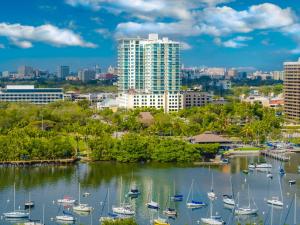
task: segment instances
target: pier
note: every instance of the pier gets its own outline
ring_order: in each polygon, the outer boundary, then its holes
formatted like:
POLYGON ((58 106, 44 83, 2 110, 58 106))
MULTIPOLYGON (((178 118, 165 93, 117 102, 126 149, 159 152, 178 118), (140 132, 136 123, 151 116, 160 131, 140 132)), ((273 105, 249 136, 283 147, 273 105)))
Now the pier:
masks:
POLYGON ((281 161, 288 161, 290 160, 290 156, 286 156, 287 151, 285 150, 272 150, 274 151, 268 150, 262 150, 264 151, 260 151, 260 154, 264 156, 268 157, 281 161))
POLYGON ((69 159, 64 159, 46 160, 32 160, 14 161, 0 161, 0 166, 24 166, 41 165, 48 165, 46 164, 53 165, 62 165, 75 163, 78 159, 76 158, 73 158, 69 159))

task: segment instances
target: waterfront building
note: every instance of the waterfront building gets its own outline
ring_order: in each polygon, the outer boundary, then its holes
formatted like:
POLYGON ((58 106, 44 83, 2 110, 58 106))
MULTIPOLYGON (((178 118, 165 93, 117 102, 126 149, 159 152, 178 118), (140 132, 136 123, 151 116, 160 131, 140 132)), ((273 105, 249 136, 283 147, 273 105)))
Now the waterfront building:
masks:
POLYGON ((284 71, 273 71, 272 73, 271 71, 274 80, 282 80, 283 82, 284 78, 284 71))
POLYGON ((62 65, 58 67, 57 70, 57 78, 62 79, 64 79, 70 75, 70 68, 71 67, 62 65))
POLYGON ((63 89, 59 88, 36 88, 32 85, 7 85, 5 89, 0 90, 0 102, 24 102, 36 104, 46 104, 59 100, 63 100, 63 89))
POLYGON ((166 112, 173 111, 178 111, 181 107, 181 100, 180 89, 181 85, 180 72, 180 43, 165 38, 159 39, 157 34, 150 34, 148 39, 136 38, 125 38, 119 40, 118 51, 118 85, 120 106, 127 108, 144 107, 148 107, 163 108, 166 112))
POLYGON ((284 109, 285 116, 288 121, 298 123, 300 122, 300 59, 296 62, 285 62, 284 65, 285 76, 284 83, 284 100, 285 104, 284 109))
POLYGON ((81 80, 83 82, 87 82, 95 79, 96 74, 95 70, 87 69, 83 69, 78 71, 78 76, 79 80, 81 80))
POLYGON ((9 71, 3 71, 2 74, 2 78, 9 78, 11 74, 9 71))

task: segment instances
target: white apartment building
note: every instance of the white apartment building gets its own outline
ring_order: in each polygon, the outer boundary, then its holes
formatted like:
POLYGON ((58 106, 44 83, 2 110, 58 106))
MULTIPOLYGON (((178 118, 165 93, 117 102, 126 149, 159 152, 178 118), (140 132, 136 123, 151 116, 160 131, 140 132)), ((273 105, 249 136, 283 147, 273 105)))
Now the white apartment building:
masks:
POLYGON ((157 34, 150 34, 148 39, 134 38, 127 38, 119 40, 118 53, 118 85, 119 95, 118 99, 121 107, 129 108, 146 107, 163 108, 166 112, 173 111, 178 111, 181 107, 181 100, 180 89, 181 85, 180 74, 180 43, 165 38, 159 39, 157 34))

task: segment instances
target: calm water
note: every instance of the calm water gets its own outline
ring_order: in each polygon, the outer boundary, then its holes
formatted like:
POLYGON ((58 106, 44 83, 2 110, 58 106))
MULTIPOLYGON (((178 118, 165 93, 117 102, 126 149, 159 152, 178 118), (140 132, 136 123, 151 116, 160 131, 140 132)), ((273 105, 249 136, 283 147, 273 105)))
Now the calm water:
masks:
MULTIPOLYGON (((289 211, 289 207, 295 192, 297 192, 298 212, 296 224, 300 224, 300 181, 297 167, 300 163, 300 155, 294 154, 291 162, 283 164, 287 173, 281 180, 285 207, 281 209, 273 208, 273 223, 271 223, 271 209, 264 201, 272 196, 280 196, 279 179, 278 175, 279 162, 267 159, 267 161, 273 164, 273 180, 266 179, 266 173, 255 172, 244 175, 241 171, 247 168, 248 163, 257 160, 257 157, 239 158, 232 159, 231 164, 214 168, 196 167, 185 165, 159 164, 129 164, 101 163, 79 164, 72 166, 50 166, 19 168, 0 168, 0 213, 11 211, 13 207, 13 184, 16 183, 16 206, 23 208, 24 203, 27 199, 30 191, 32 200, 37 204, 31 212, 31 219, 42 219, 42 205, 45 204, 45 211, 46 225, 58 224, 50 219, 62 213, 63 209, 53 202, 67 194, 78 199, 78 181, 82 187, 82 192, 90 192, 91 196, 82 199, 82 203, 87 203, 96 208, 91 215, 82 216, 74 214, 77 219, 76 224, 98 224, 108 187, 111 193, 110 204, 119 204, 120 192, 122 192, 122 198, 129 189, 131 181, 135 181, 142 192, 139 198, 131 201, 136 211, 136 217, 139 225, 150 225, 150 220, 157 217, 157 212, 149 210, 145 207, 151 188, 154 201, 159 200, 161 208, 165 208, 169 193, 173 194, 173 183, 175 182, 177 191, 183 194, 185 198, 183 202, 178 202, 174 205, 180 214, 176 219, 170 221, 172 225, 186 225, 199 224, 199 218, 209 216, 209 207, 193 210, 187 209, 185 203, 192 180, 195 179, 194 192, 194 198, 209 203, 207 195, 211 185, 211 174, 214 173, 214 189, 219 198, 214 202, 214 213, 221 215, 228 224, 236 224, 239 220, 243 225, 247 222, 256 222, 263 221, 267 224, 282 225, 286 219, 287 224, 293 224, 294 211, 293 206, 289 211), (258 216, 252 217, 237 218, 233 216, 231 210, 224 208, 222 201, 222 194, 231 194, 230 179, 232 175, 233 189, 235 194, 239 193, 241 206, 248 205, 248 184, 250 188, 250 195, 254 200, 259 210, 258 216), (288 180, 293 178, 297 180, 297 185, 289 186, 288 180), (123 181, 121 186, 121 176, 123 181)), ((1 217, 0 225, 16 224, 14 222, 7 221, 1 217)), ((108 212, 105 205, 104 213, 108 212)))

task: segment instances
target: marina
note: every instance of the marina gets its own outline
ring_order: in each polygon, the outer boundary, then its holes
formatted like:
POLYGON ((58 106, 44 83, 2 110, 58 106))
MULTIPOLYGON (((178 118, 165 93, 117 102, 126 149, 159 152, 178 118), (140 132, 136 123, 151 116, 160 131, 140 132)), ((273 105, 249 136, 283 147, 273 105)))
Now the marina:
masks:
MULTIPOLYGON (((167 224, 173 225, 220 224, 257 223, 263 220, 265 225, 273 225, 292 224, 296 216, 296 222, 300 221, 300 216, 294 214, 294 201, 299 202, 300 195, 298 166, 300 165, 300 155, 294 154, 289 162, 282 162, 268 157, 265 163, 258 163, 263 160, 257 156, 231 158, 230 163, 219 166, 202 167, 186 164, 124 164, 104 162, 94 163, 78 163, 74 165, 68 165, 32 167, 0 167, 0 174, 1 179, 0 188, 1 214, 9 212, 15 208, 14 212, 22 212, 29 218, 21 218, 17 221, 27 221, 27 224, 39 224, 29 221, 44 221, 46 225, 71 224, 98 224, 102 221, 134 217, 140 225, 167 224), (242 173, 252 164, 267 168, 270 173, 260 169, 251 170, 247 173, 242 173), (14 184, 3 179, 8 176, 18 177, 14 196, 14 184), (24 203, 33 201, 35 206, 23 211, 24 203), (279 168, 283 168, 286 174, 280 175, 279 168), (273 179, 268 178, 271 172, 273 179), (45 214, 41 211, 44 205, 45 214), (210 196, 212 191, 215 197, 210 196), (15 207, 13 202, 15 196, 15 207)), ((0 222, 4 225, 17 224, 15 220, 2 216, 0 222)), ((300 205, 296 205, 296 211, 300 210, 300 205)))

